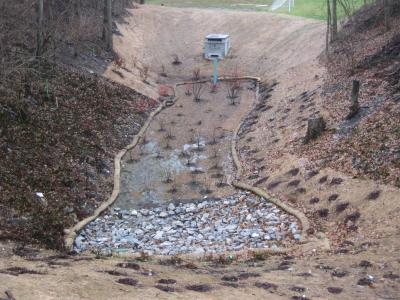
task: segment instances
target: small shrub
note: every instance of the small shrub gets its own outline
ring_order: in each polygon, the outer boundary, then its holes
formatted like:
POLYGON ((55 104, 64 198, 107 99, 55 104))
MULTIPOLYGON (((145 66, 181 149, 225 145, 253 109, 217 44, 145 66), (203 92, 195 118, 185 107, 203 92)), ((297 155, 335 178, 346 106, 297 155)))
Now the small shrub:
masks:
POLYGON ((186 289, 193 291, 200 292, 207 292, 211 290, 212 289, 209 285, 201 284, 197 284, 195 285, 190 285, 186 286, 186 289))
POLYGON ((319 183, 322 184, 326 182, 328 178, 328 176, 324 176, 319 179, 319 183))
POLYGON ((200 80, 201 76, 200 73, 200 71, 201 73, 200 68, 195 68, 192 72, 192 79, 195 81, 200 80))
POLYGON ((297 187, 299 185, 300 181, 301 180, 294 180, 290 182, 286 185, 289 187, 297 187))
POLYGON ((379 198, 380 194, 380 191, 378 190, 371 192, 367 197, 366 199, 369 200, 377 200, 375 199, 379 198))
POLYGON ((192 91, 193 97, 195 102, 199 102, 201 101, 201 97, 203 90, 204 83, 198 82, 192 84, 192 91))
POLYGON ((179 65, 183 63, 181 62, 178 55, 176 53, 175 55, 174 53, 173 58, 172 64, 175 65, 179 65))
POLYGON ((164 65, 161 65, 161 70, 159 74, 160 76, 164 77, 168 77, 166 71, 166 69, 164 65))
POLYGON ((338 287, 327 287, 328 292, 334 294, 340 294, 343 290, 342 288, 338 287))
POLYGON ((357 211, 354 212, 346 216, 345 223, 350 222, 348 221, 355 222, 360 218, 361 214, 357 211))
POLYGON ((339 196, 338 194, 333 194, 328 197, 328 201, 331 202, 337 200, 339 196))
POLYGON ((326 218, 329 214, 329 210, 325 208, 323 209, 319 209, 317 212, 319 216, 319 217, 324 218, 326 218))
POLYGON ((167 191, 171 194, 176 194, 178 191, 178 189, 176 185, 177 184, 173 184, 170 190, 167 191))
POLYGON ((168 129, 165 137, 167 140, 171 140, 175 138, 175 137, 172 132, 172 129, 168 129))
POLYGON ((160 120, 159 123, 159 130, 157 131, 161 132, 164 132, 165 130, 165 124, 163 120, 160 120))
POLYGON ((134 279, 130 278, 122 278, 116 281, 118 282, 118 283, 126 285, 135 286, 137 285, 138 281, 134 279))
POLYGON ((155 285, 155 289, 156 288, 162 291, 167 292, 175 292, 176 290, 175 288, 167 285, 155 285))
POLYGON ((339 213, 343 211, 349 206, 349 202, 344 202, 342 203, 338 203, 340 204, 336 205, 336 212, 339 213))
POLYGON ((272 283, 264 282, 256 282, 255 285, 256 287, 261 288, 267 290, 277 290, 278 286, 272 283))
POLYGON ((217 93, 218 89, 218 84, 212 84, 210 89, 210 93, 214 94, 217 93))
POLYGON ((236 103, 235 99, 238 98, 238 94, 241 87, 240 80, 229 80, 227 84, 227 96, 230 100, 231 105, 236 105, 236 103))
POLYGON ((193 90, 192 84, 185 84, 185 95, 187 96, 191 96, 192 94, 192 88, 193 90))
POLYGON ((139 68, 139 75, 142 81, 142 82, 147 83, 148 83, 147 78, 148 80, 149 72, 149 66, 146 65, 141 68, 139 68))
POLYGON ((161 279, 157 282, 160 284, 176 284, 177 282, 176 280, 172 279, 161 279))
POLYGON ((158 91, 159 96, 162 97, 168 97, 169 95, 169 90, 168 86, 164 85, 160 85, 158 91))

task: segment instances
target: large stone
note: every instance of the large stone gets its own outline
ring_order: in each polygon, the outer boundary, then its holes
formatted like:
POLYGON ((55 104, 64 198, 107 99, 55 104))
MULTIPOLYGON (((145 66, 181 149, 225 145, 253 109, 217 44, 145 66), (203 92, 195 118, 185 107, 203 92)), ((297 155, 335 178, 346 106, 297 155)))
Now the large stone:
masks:
POLYGON ((164 218, 168 216, 168 213, 164 211, 162 211, 159 215, 159 217, 164 218))
POLYGON ((164 234, 164 232, 162 231, 157 231, 153 238, 156 240, 161 240, 164 234))

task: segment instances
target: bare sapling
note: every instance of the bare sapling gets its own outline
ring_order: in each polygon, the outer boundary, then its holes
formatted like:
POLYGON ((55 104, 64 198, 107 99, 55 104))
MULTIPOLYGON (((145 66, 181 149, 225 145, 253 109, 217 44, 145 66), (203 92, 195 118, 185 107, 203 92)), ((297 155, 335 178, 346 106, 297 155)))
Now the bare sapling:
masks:
POLYGON ((200 80, 201 77, 200 68, 195 68, 192 72, 192 79, 193 81, 197 81, 200 80))
POLYGON ((146 153, 145 145, 141 144, 139 147, 139 154, 140 156, 144 156, 148 153, 146 153))
POLYGON ((196 138, 196 151, 200 152, 203 151, 203 145, 201 139, 200 135, 199 137, 198 135, 196 138))
POLYGON ((140 68, 139 69, 139 75, 143 83, 144 83, 148 84, 149 82, 148 83, 149 70, 149 66, 145 65, 140 68))
POLYGON ((170 144, 170 140, 168 138, 165 143, 164 149, 167 150, 171 150, 172 148, 170 144))
POLYGON ((168 192, 172 194, 176 194, 178 191, 177 185, 175 184, 176 183, 172 184, 171 188, 168 192))
POLYGON ((194 144, 196 141, 196 137, 195 133, 192 133, 189 139, 189 143, 188 141, 189 144, 194 144))
POLYGON ((211 145, 216 145, 217 143, 216 129, 214 128, 211 138, 208 144, 211 145))
POLYGON ((212 84, 210 89, 210 93, 213 94, 217 93, 219 85, 218 87, 218 84, 212 84))
POLYGON ((203 89, 203 83, 197 82, 192 84, 192 88, 193 98, 195 102, 199 102, 201 101, 201 97, 203 89))
POLYGON ((163 157, 160 150, 157 150, 156 153, 156 159, 163 159, 163 157))
POLYGON ((175 65, 179 65, 183 63, 181 62, 178 55, 176 53, 175 55, 174 53, 173 58, 172 64, 175 65))
POLYGON ((230 100, 230 104, 232 105, 236 105, 236 98, 238 98, 238 95, 241 87, 241 83, 239 79, 234 79, 227 82, 227 96, 230 100))
POLYGON ((162 64, 161 66, 161 70, 159 74, 161 77, 168 77, 166 71, 165 65, 162 64))
POLYGON ((129 151, 128 154, 127 164, 128 163, 130 164, 136 162, 137 160, 134 156, 133 151, 129 151))
POLYGON ((212 150, 210 158, 213 159, 217 159, 218 157, 218 149, 212 149, 212 150))
POLYGON ((192 84, 185 84, 185 95, 187 96, 191 96, 192 94, 192 84))
POLYGON ((173 182, 174 180, 172 172, 168 171, 165 171, 165 178, 163 182, 163 183, 168 184, 173 182))
POLYGON ((204 195, 208 195, 212 193, 213 192, 210 187, 209 183, 205 182, 203 183, 203 187, 200 191, 201 194, 204 195))
POLYGON ((174 137, 173 132, 171 128, 170 128, 166 130, 167 132, 165 137, 167 140, 171 140, 175 138, 175 135, 174 137))
POLYGON ((224 176, 221 176, 218 180, 218 182, 216 184, 217 187, 223 187, 227 185, 225 182, 225 180, 224 176))
POLYGON ((166 131, 165 126, 165 122, 162 120, 160 120, 159 123, 159 127, 158 131, 160 132, 164 132, 166 131))

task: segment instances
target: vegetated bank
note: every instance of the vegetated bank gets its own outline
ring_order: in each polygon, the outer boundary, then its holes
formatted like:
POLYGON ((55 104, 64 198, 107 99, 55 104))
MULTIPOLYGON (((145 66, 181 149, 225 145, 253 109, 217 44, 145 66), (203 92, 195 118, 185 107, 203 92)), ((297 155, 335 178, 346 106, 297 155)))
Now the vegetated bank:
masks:
MULTIPOLYGON (((12 239, 24 243, 37 242, 50 248, 62 248, 63 229, 88 216, 94 209, 112 191, 113 158, 116 152, 130 142, 131 137, 139 130, 148 114, 157 103, 133 90, 100 77, 83 66, 97 67, 99 72, 114 60, 114 55, 104 51, 104 45, 101 40, 102 22, 102 9, 94 0, 80 1, 85 14, 81 19, 80 28, 76 28, 78 15, 69 1, 55 1, 45 7, 44 38, 42 53, 38 58, 35 42, 36 16, 36 2, 27 0, 23 2, 3 4, 0 19, 0 39, 2 43, 0 69, 0 178, 0 239, 12 239), (17 17, 23 17, 23 21, 16 23, 17 17), (62 17, 54 18, 53 13, 58 13, 62 17), (68 60, 71 64, 62 64, 68 60), (71 65, 80 65, 79 69, 71 65)), ((123 6, 114 12, 124 13, 123 6)), ((119 0, 114 5, 124 5, 119 0)))

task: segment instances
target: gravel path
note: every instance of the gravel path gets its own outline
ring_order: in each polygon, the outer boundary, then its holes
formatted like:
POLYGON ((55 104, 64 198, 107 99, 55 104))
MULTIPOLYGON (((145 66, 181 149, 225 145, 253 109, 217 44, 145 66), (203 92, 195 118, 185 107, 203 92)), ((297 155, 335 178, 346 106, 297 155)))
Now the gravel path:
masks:
POLYGON ((80 252, 87 250, 106 252, 145 252, 150 254, 171 255, 187 253, 219 253, 227 251, 237 251, 246 248, 276 248, 283 239, 290 239, 299 240, 301 236, 296 219, 288 215, 266 200, 247 193, 241 192, 219 200, 204 200, 196 203, 176 204, 171 203, 167 206, 130 211, 114 208, 108 213, 97 219, 86 227, 75 240, 75 251, 80 252))

